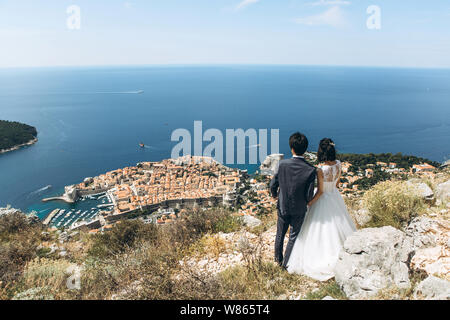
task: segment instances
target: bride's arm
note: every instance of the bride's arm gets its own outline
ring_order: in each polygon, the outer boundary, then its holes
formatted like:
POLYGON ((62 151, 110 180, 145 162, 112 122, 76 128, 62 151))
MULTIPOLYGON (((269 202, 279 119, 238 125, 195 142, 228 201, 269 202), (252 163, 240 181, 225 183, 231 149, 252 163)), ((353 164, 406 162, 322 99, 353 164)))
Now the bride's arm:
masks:
POLYGON ((312 205, 322 196, 323 192, 323 181, 324 179, 322 170, 320 168, 318 169, 317 170, 318 184, 318 188, 317 192, 314 197, 308 204, 308 206, 310 206, 312 205))
POLYGON ((339 165, 339 173, 336 183, 336 188, 338 188, 339 190, 340 181, 342 174, 342 172, 340 164, 339 165))
POLYGON ((341 176, 341 174, 339 174, 339 178, 338 176, 336 183, 336 188, 340 189, 339 188, 341 176))

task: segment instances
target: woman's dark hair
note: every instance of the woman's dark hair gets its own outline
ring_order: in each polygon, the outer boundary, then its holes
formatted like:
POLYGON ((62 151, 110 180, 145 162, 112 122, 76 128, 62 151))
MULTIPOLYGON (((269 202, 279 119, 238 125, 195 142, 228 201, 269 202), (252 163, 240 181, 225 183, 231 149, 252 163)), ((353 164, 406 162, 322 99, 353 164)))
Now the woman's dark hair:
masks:
POLYGON ((336 159, 336 151, 334 141, 328 138, 325 138, 320 141, 317 155, 318 159, 318 162, 333 161, 337 160, 336 159))
POLYGON ((289 144, 291 149, 293 149, 296 155, 300 156, 304 154, 307 150, 308 146, 308 141, 307 137, 299 132, 295 132, 297 133, 292 134, 289 140, 289 144))

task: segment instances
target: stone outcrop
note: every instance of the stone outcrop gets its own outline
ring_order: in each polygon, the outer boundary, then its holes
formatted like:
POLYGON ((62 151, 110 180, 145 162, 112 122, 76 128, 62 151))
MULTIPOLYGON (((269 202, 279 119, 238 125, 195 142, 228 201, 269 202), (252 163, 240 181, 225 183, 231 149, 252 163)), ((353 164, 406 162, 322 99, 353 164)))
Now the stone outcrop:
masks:
POLYGON ((19 214, 25 216, 27 221, 30 225, 39 224, 41 223, 40 219, 36 216, 34 212, 27 214, 24 213, 20 210, 8 206, 5 208, 0 208, 0 217, 8 215, 12 215, 19 214))
POLYGON ((17 213, 21 213, 21 211, 17 209, 12 208, 9 206, 5 208, 0 208, 0 217, 4 215, 17 213))
POLYGON ((441 203, 446 203, 450 202, 450 180, 447 181, 447 182, 439 184, 436 188, 436 194, 437 200, 441 203))
POLYGON ((408 261, 413 252, 413 246, 410 238, 405 235, 405 233, 392 227, 388 227, 363 229, 356 232, 345 240, 343 251, 341 251, 335 270, 335 279, 349 299, 363 299, 373 297, 381 290, 391 286, 395 286, 400 289, 405 289, 410 288, 408 261))
POLYGON ((430 276, 418 284, 414 292, 414 299, 439 300, 450 300, 450 281, 432 276, 430 276))
POLYGON ((277 172, 279 162, 284 159, 284 155, 282 154, 271 154, 266 157, 266 158, 262 163, 260 167, 260 173, 263 175, 273 175, 277 172))
POLYGON ((244 225, 245 225, 251 228, 259 226, 262 223, 261 220, 258 219, 252 216, 246 215, 242 217, 242 218, 244 225))
POLYGON ((419 179, 411 179, 407 181, 408 185, 414 188, 418 195, 422 197, 424 199, 428 201, 429 201, 433 200, 435 196, 433 191, 427 184, 423 182, 419 179))
POLYGON ((353 212, 352 216, 357 224, 360 226, 364 226, 365 225, 372 219, 372 215, 370 213, 367 209, 364 208, 353 212))
MULTIPOLYGON (((211 236, 219 242, 223 243, 225 245, 219 255, 213 255, 211 252, 205 256, 199 257, 189 257, 180 262, 180 264, 185 266, 194 267, 201 272, 216 274, 231 266, 243 264, 244 260, 243 252, 258 251, 258 252, 265 261, 273 261, 274 257, 274 242, 276 235, 276 225, 265 232, 260 236, 250 232, 242 230, 238 232, 228 233, 219 233, 211 236)), ((288 238, 286 236, 284 246, 285 248, 287 244, 288 238)))
POLYGON ((438 221, 429 218, 424 216, 420 216, 413 219, 409 224, 404 230, 406 234, 412 238, 414 249, 419 249, 425 247, 437 246, 437 239, 442 230, 440 230, 440 225, 438 221))
POLYGON ((411 261, 411 268, 424 271, 430 275, 437 274, 445 276, 450 275, 450 249, 449 245, 450 229, 450 223, 447 221, 435 219, 431 219, 426 217, 417 217, 405 229, 406 234, 412 239, 415 253, 411 261))

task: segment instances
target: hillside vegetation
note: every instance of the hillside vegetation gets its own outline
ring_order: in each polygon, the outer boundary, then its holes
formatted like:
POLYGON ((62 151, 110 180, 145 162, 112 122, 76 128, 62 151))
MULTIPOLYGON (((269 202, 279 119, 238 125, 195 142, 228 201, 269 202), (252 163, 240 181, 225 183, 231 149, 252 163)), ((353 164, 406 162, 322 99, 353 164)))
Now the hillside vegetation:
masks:
MULTIPOLYGON (((276 209, 260 215, 261 225, 252 227, 246 226, 244 220, 225 208, 216 208, 205 210, 193 210, 187 215, 171 224, 158 226, 145 224, 138 219, 123 221, 106 233, 90 234, 86 232, 49 231, 36 221, 18 213, 0 215, 0 299, 170 299, 202 300, 207 299, 321 299, 327 296, 336 299, 348 299, 335 279, 322 283, 301 275, 288 274, 273 262, 273 245, 276 229, 276 209), (79 267, 79 288, 72 289, 66 285, 79 267)), ((374 187, 359 198, 348 201, 349 210, 359 228, 393 226, 401 230, 416 217, 426 217, 443 221, 448 221, 449 207, 447 203, 426 202, 410 189, 406 181, 386 181, 374 187), (369 215, 365 222, 358 221, 358 215, 362 210, 369 215)), ((373 299, 415 299, 413 292, 418 284, 427 275, 411 270, 412 288, 401 291, 393 288, 382 292, 373 299)), ((426 182, 433 188, 450 179, 450 172, 442 172, 432 181, 426 182)))
POLYGON ((338 157, 342 162, 346 161, 352 163, 352 170, 359 170, 368 168, 367 164, 372 164, 376 162, 383 162, 388 164, 392 162, 397 164, 398 167, 407 169, 409 170, 414 164, 428 163, 436 167, 440 167, 441 163, 424 158, 408 155, 404 155, 401 153, 391 154, 393 153, 384 153, 378 154, 371 153, 367 154, 339 154, 338 157))
POLYGON ((34 139, 37 135, 37 131, 34 127, 24 124, 18 122, 14 122, 10 121, 0 120, 0 150, 9 149, 22 144, 29 142, 34 139))

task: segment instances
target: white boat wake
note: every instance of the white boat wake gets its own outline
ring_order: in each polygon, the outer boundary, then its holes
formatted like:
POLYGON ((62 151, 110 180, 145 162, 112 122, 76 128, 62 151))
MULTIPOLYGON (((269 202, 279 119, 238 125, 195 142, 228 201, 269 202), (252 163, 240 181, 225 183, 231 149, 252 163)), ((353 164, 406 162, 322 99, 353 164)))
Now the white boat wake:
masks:
POLYGON ((141 94, 145 92, 142 90, 138 90, 136 91, 130 91, 114 92, 95 92, 95 94, 141 94))
POLYGON ((30 193, 30 195, 32 195, 37 194, 50 189, 53 186, 49 185, 47 186, 46 186, 35 191, 30 193))

